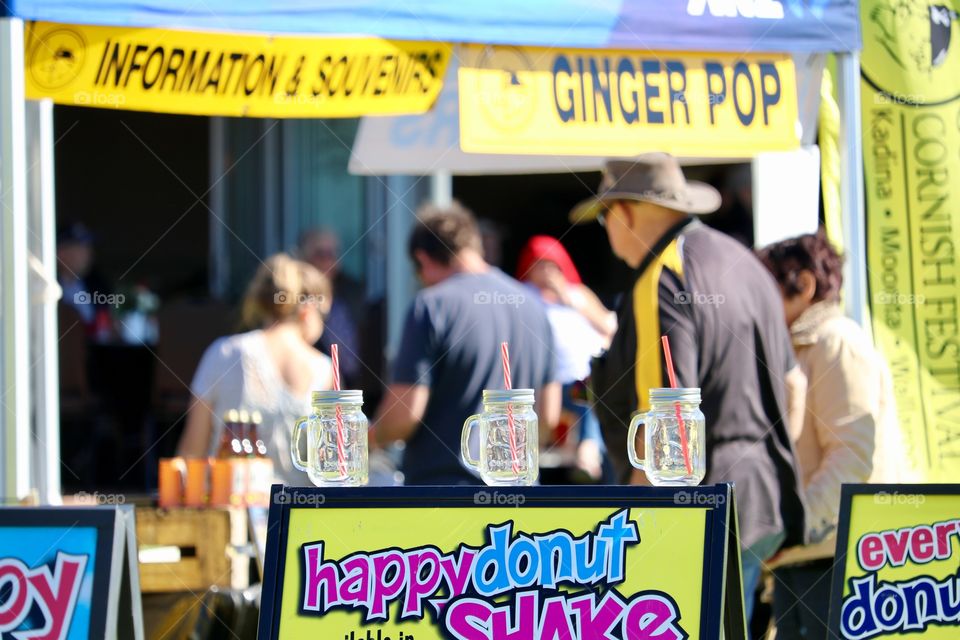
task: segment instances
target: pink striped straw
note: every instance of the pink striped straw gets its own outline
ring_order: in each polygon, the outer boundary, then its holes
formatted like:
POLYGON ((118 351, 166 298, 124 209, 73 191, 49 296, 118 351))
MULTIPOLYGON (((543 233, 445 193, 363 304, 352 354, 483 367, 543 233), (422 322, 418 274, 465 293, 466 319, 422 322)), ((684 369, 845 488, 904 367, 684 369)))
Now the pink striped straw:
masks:
MULTIPOLYGON (((514 420, 512 408, 512 403, 507 403, 508 430, 511 449, 512 463, 513 472, 520 475, 520 469, 517 446, 514 431, 514 420)), ((501 352, 505 390, 512 390, 512 383, 510 370, 508 342, 501 342, 501 352)))
MULTIPOLYGON (((341 475, 346 477, 347 473, 345 446, 345 439, 342 409, 340 403, 338 402, 335 409, 337 428, 337 444, 338 464, 341 475)), ((335 343, 331 345, 331 356, 333 371, 333 390, 337 391, 341 391, 341 385, 339 361, 339 351, 338 344, 335 343)))
POLYGON ((508 342, 501 342, 501 351, 503 370, 505 390, 512 390, 512 385, 509 358, 508 342))
MULTIPOLYGON (((686 470, 689 476, 693 473, 688 444, 686 429, 684 421, 682 417, 680 402, 675 402, 675 413, 678 424, 679 433, 681 442, 681 448, 686 470)), ((671 388, 678 388, 678 383, 674 369, 668 335, 663 335, 661 339, 668 377, 671 388)))

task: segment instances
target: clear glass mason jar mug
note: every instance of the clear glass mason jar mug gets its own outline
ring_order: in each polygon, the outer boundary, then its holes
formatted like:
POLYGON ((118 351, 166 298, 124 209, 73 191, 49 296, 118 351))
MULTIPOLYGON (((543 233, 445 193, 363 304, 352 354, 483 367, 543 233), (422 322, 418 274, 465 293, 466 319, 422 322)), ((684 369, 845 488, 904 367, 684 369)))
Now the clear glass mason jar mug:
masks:
POLYGON ((366 485, 368 481, 368 421, 362 410, 362 391, 358 390, 314 391, 312 396, 313 414, 297 420, 291 441, 291 456, 295 467, 306 472, 313 485, 321 487, 366 485), (300 450, 300 443, 304 429, 307 433, 307 459, 303 460, 300 450))
POLYGON ((538 421, 534 408, 534 389, 515 389, 511 390, 483 390, 483 413, 471 416, 464 423, 461 441, 461 457, 465 464, 476 469, 486 484, 492 486, 533 485, 539 476, 538 421), (475 427, 479 432, 479 457, 474 457, 470 450, 470 434, 475 427))
POLYGON ((644 471, 652 484, 656 486, 697 486, 705 477, 705 418, 699 407, 701 397, 699 388, 655 388, 649 390, 650 410, 645 414, 638 414, 633 417, 629 426, 627 448, 629 457, 633 466, 644 471), (642 460, 637 451, 637 432, 643 425, 644 455, 642 460), (685 434, 687 454, 684 454, 684 438, 685 434), (686 431, 681 435, 681 426, 686 431), (682 422, 678 418, 678 411, 682 422))

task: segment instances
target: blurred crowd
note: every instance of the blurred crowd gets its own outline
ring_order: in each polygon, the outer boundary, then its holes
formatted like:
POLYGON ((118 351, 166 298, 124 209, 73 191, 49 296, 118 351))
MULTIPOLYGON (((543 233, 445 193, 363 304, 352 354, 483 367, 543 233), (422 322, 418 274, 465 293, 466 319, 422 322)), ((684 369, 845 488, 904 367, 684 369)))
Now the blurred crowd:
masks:
MULTIPOLYGON (((422 287, 411 302, 388 374, 380 381, 380 366, 365 357, 363 321, 368 312, 362 285, 340 269, 340 238, 326 229, 306 229, 294 250, 264 259, 242 300, 242 329, 208 344, 189 382, 189 406, 176 450, 185 458, 214 455, 227 410, 242 408, 263 415, 264 439, 277 481, 300 486, 310 481, 290 463, 291 426, 311 409, 311 392, 332 388, 331 345, 337 344, 344 388, 360 388, 372 378, 381 384, 382 400, 369 408, 374 482, 427 485, 478 484, 480 478, 460 461, 461 424, 480 409, 483 389, 502 388, 500 342, 510 343, 514 387, 535 389, 540 432, 542 482, 646 484, 646 476, 627 461, 627 428, 633 415, 649 410, 648 389, 668 386, 661 336, 668 336, 679 386, 699 388, 706 423, 707 483, 735 482, 738 502, 744 586, 749 617, 766 568, 773 571, 773 615, 780 638, 824 638, 841 483, 906 481, 888 367, 863 331, 841 310, 842 259, 822 231, 783 241, 757 251, 700 221, 722 206, 715 188, 686 179, 674 157, 649 153, 634 160, 609 162, 597 193, 570 212, 571 224, 603 224, 611 251, 631 269, 631 282, 609 309, 586 284, 561 239, 539 234, 526 241, 512 276, 490 262, 491 238, 464 205, 422 209, 408 240, 409 257, 422 287)), ((74 224, 57 235, 64 305, 72 308, 90 344, 150 346, 157 342, 157 300, 144 286, 129 292, 130 301, 93 298, 93 292, 110 291, 93 269, 92 232, 74 224)))

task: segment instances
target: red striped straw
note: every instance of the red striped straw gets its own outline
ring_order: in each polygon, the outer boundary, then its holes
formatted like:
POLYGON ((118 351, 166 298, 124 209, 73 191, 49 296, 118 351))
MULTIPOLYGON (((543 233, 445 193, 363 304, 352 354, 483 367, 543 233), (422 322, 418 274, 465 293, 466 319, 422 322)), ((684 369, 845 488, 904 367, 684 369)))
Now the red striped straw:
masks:
MULTIPOLYGON (((508 430, 511 449, 512 463, 512 467, 515 474, 520 474, 520 468, 518 456, 518 451, 514 431, 514 420, 512 408, 512 403, 507 403, 508 430)), ((504 385, 506 390, 512 390, 512 385, 509 360, 508 342, 501 342, 501 353, 503 369, 504 385)))
MULTIPOLYGON (((341 475, 346 477, 347 473, 345 446, 345 439, 343 419, 341 404, 338 401, 335 408, 336 415, 337 433, 337 444, 338 464, 341 475)), ((335 343, 331 345, 331 356, 333 371, 333 390, 337 391, 341 391, 341 385, 339 361, 339 351, 338 344, 335 343)))
MULTIPOLYGON (((675 403, 675 410, 680 436, 682 452, 687 473, 691 476, 693 472, 690 457, 686 430, 684 421, 681 414, 681 409, 679 401, 675 403)), ((664 334, 661 339, 668 376, 671 388, 678 388, 678 385, 673 365, 668 336, 664 334)))

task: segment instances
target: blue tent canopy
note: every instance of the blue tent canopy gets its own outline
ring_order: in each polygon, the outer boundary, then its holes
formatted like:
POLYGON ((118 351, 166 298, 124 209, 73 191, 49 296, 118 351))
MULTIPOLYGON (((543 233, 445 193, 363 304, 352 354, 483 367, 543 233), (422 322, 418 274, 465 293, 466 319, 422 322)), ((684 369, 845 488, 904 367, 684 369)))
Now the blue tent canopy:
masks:
POLYGON ((5 0, 0 11, 28 20, 115 26, 175 28, 191 30, 301 34, 368 35, 396 39, 560 47, 594 47, 661 50, 772 52, 840 52, 860 49, 859 10, 856 0, 335 0, 57 0, 5 0))

